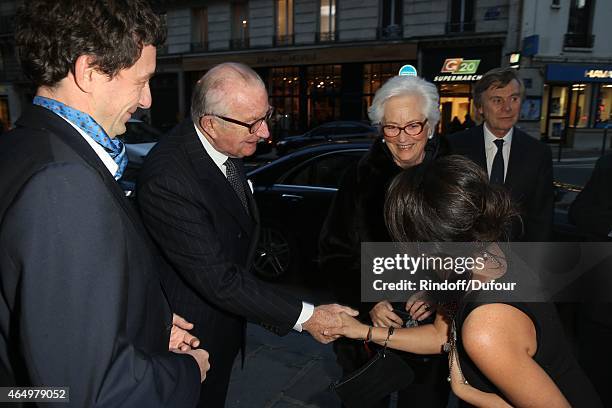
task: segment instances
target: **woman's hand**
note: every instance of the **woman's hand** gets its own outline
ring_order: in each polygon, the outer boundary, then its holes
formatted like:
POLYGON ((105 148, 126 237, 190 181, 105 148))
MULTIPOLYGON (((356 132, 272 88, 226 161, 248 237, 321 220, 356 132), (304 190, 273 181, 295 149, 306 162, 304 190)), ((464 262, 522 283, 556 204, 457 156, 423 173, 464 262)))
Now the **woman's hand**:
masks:
POLYGON ((338 329, 336 333, 348 338, 360 340, 365 340, 367 336, 370 327, 362 323, 353 317, 343 312, 339 314, 342 321, 342 326, 338 329))
POLYGON ((436 309, 436 305, 434 301, 427 296, 427 292, 421 291, 412 295, 408 300, 405 307, 406 310, 414 320, 421 321, 431 316, 436 309))
POLYGON ((398 328, 402 326, 403 321, 397 314, 393 312, 393 306, 387 301, 385 300, 378 303, 370 310, 369 314, 373 323, 374 327, 391 327, 398 328))

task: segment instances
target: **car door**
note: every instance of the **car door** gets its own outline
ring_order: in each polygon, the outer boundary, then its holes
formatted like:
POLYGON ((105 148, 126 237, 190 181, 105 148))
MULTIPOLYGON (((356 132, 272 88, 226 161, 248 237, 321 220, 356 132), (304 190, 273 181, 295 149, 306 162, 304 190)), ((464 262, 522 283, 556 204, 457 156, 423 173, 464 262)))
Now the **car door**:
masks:
POLYGON ((367 150, 362 148, 353 150, 343 150, 321 154, 307 160, 285 173, 273 185, 256 187, 255 192, 262 222, 261 244, 267 254, 276 251, 279 259, 275 260, 277 268, 284 269, 283 274, 290 270, 293 272, 306 271, 313 268, 316 259, 319 234, 340 181, 345 172, 354 165, 367 150), (284 251, 277 251, 282 247, 284 251))

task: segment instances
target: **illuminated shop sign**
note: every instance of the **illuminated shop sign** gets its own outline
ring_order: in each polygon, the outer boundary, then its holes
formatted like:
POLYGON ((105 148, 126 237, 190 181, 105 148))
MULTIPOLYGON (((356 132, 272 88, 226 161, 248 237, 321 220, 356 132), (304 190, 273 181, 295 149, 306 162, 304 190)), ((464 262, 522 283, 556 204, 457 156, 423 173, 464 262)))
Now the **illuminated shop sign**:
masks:
POLYGON ((467 81, 478 81, 483 76, 476 74, 481 60, 468 60, 461 58, 449 58, 444 61, 440 72, 448 75, 438 75, 432 80, 435 82, 444 82, 467 81))
POLYGON ((600 78, 598 79, 605 78, 612 78, 612 70, 600 70, 590 69, 592 70, 588 70, 584 73, 585 78, 600 78))
POLYGON ((582 65, 560 64, 548 64, 546 68, 546 80, 553 82, 595 82, 612 83, 612 65, 582 65))

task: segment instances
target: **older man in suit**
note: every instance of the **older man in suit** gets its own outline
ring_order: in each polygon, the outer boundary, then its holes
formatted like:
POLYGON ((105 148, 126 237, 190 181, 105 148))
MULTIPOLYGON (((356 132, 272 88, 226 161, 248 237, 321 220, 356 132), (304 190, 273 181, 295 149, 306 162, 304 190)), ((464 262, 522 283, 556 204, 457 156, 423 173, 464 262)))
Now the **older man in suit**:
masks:
POLYGON ((181 407, 194 406, 199 397, 199 388, 209 364, 205 350, 191 350, 189 336, 172 326, 172 314, 159 282, 160 259, 137 215, 116 182, 125 167, 125 149, 114 137, 125 131, 125 123, 138 107, 146 108, 152 103, 148 83, 155 70, 156 45, 162 43, 165 35, 161 22, 144 1, 71 1, 31 0, 19 11, 16 38, 23 70, 38 87, 32 106, 27 108, 14 129, 0 138, 0 328, 0 376, 3 386, 69 386, 69 407, 181 407), (189 349, 184 355, 168 351, 172 348, 189 349))
POLYGON ((175 271, 165 277, 167 292, 176 311, 195 323, 195 332, 211 355, 212 370, 202 388, 201 407, 223 407, 234 359, 244 340, 245 319, 258 323, 281 336, 292 330, 306 330, 319 341, 328 342, 334 339, 323 334, 324 329, 342 325, 337 313, 343 310, 355 315, 356 311, 337 305, 314 306, 257 279, 251 270, 259 233, 258 212, 240 159, 253 154, 259 139, 270 137, 266 121, 272 116, 266 89, 260 77, 250 68, 242 64, 226 63, 213 68, 196 84, 192 98, 191 119, 184 122, 157 145, 147 158, 138 183, 137 198, 146 226, 175 271))
POLYGON ((514 229, 512 238, 524 241, 548 241, 551 237, 553 209, 552 159, 549 147, 536 140, 515 126, 519 116, 524 87, 515 70, 510 68, 501 68, 488 71, 473 87, 473 101, 478 114, 484 119, 484 123, 471 129, 448 136, 452 152, 466 156, 481 166, 489 175, 491 182, 505 186, 509 191, 522 216, 523 225, 514 229))

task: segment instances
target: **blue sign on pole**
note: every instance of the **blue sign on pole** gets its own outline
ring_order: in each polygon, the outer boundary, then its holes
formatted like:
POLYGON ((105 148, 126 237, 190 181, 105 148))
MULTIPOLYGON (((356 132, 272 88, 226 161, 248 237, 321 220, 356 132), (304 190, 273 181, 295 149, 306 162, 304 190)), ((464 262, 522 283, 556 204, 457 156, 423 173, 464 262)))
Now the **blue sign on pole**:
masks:
POLYGON ((539 50, 539 35, 530 35, 532 36, 525 37, 523 40, 522 55, 525 56, 532 56, 537 54, 539 50))
POLYGON ((411 65, 407 64, 407 65, 402 66, 399 71, 398 75, 403 76, 417 76, 417 71, 415 67, 411 65))

